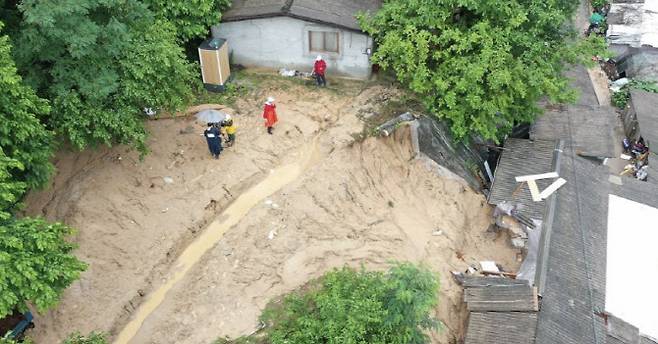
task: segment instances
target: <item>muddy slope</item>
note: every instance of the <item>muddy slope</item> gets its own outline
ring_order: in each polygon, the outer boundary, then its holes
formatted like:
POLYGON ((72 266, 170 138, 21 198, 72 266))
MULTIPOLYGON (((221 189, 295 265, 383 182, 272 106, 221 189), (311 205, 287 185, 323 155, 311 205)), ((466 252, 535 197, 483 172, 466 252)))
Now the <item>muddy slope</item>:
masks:
POLYGON ((484 233, 491 219, 483 198, 453 181, 440 179, 412 157, 408 136, 404 130, 389 138, 353 143, 352 135, 362 130, 357 114, 374 106, 370 100, 384 89, 352 90, 348 92, 319 91, 296 85, 284 88, 271 87, 237 103, 238 142, 217 161, 210 159, 200 135, 201 126, 186 118, 150 122, 152 153, 141 163, 136 155, 120 147, 93 152, 59 154, 57 164, 59 172, 49 189, 29 196, 27 212, 66 222, 78 229, 79 256, 91 265, 80 280, 67 290, 59 308, 37 317, 37 328, 30 334, 40 343, 56 343, 70 331, 104 330, 116 335, 129 322, 137 307, 172 276, 174 259, 213 221, 222 221, 222 212, 237 198, 268 177, 272 170, 300 160, 303 150, 317 140, 311 165, 306 165, 301 176, 247 210, 237 225, 230 228, 166 295, 163 303, 148 316, 131 343, 207 343, 220 336, 238 336, 254 331, 260 311, 271 298, 291 290, 331 268, 349 264, 384 269, 391 260, 409 260, 424 263, 440 274, 442 286, 437 316, 448 326, 442 332, 433 334, 436 343, 447 343, 451 337, 461 334, 462 318, 459 289, 449 277, 449 270, 465 270, 466 264, 490 258, 510 268, 516 267, 515 256, 503 238, 491 238, 484 233), (260 117, 261 96, 271 94, 279 99, 280 122, 273 137, 265 134, 260 117))

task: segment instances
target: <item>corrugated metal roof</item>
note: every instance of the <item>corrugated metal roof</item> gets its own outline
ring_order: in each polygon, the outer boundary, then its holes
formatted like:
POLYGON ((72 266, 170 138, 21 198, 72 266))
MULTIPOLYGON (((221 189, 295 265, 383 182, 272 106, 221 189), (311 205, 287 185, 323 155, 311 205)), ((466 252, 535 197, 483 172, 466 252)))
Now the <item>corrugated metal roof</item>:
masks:
POLYGON ((623 179, 623 186, 608 182, 609 173, 607 167, 595 164, 577 156, 575 146, 566 146, 561 164, 560 174, 569 182, 556 192, 556 206, 554 222, 551 231, 551 237, 546 263, 545 288, 542 294, 542 305, 539 313, 536 344, 606 344, 607 332, 603 318, 595 313, 604 311, 607 234, 608 195, 613 194, 658 208, 658 186, 628 178, 623 179))
POLYGON ((541 277, 545 281, 542 293, 542 304, 539 314, 536 344, 605 344, 605 326, 602 318, 595 314, 597 310, 602 310, 604 302, 607 206, 607 175, 607 168, 578 157, 573 146, 568 145, 565 149, 561 163, 560 174, 568 183, 556 192, 555 218, 552 227, 544 230, 551 231, 546 260, 546 275, 541 277))
POLYGON ((640 334, 638 328, 632 325, 613 315, 607 315, 607 322, 608 338, 614 338, 621 343, 631 343, 635 344, 639 343, 640 339, 640 334))
POLYGON ((654 93, 636 89, 632 89, 630 93, 631 95, 631 104, 636 114, 641 135, 651 144, 653 149, 658 151, 658 93, 654 93))
MULTIPOLYGON (((488 201, 491 205, 496 205, 504 201, 523 204, 520 212, 530 218, 542 219, 546 201, 534 202, 526 183, 514 195, 514 192, 519 185, 515 180, 516 176, 546 173, 554 171, 553 160, 557 142, 552 140, 530 140, 509 138, 505 141, 504 148, 494 174, 494 179, 488 201)), ((553 179, 546 179, 537 181, 540 191, 552 183, 553 179)))
POLYGON ((465 339, 465 344, 530 344, 534 343, 535 331, 537 320, 537 313, 513 312, 471 312, 469 318, 465 339))
MULTIPOLYGON (((577 153, 581 150, 591 154, 597 153, 603 156, 613 156, 615 143, 613 129, 617 123, 616 113, 612 108, 595 106, 593 89, 584 78, 576 84, 585 95, 579 104, 550 111, 538 119, 531 129, 531 138, 545 140, 564 139, 565 145, 560 157, 560 164, 557 172, 568 182, 554 194, 553 219, 544 218, 544 223, 553 223, 543 229, 546 237, 545 248, 538 261, 545 266, 537 271, 541 280, 541 307, 537 317, 536 344, 605 344, 620 340, 612 331, 609 336, 603 317, 598 314, 604 311, 607 235, 608 195, 613 194, 658 208, 658 185, 625 177, 621 186, 610 182, 608 168, 579 157, 577 153)), ((521 158, 509 165, 502 158, 497 173, 513 174, 529 163, 521 158)), ((470 321, 469 332, 473 326, 494 326, 484 321, 476 322, 470 321)), ((513 191, 513 185, 501 183, 497 186, 513 191)), ((642 337, 643 344, 652 342, 647 338, 642 337)), ((529 142, 518 142, 526 146, 529 142)), ((531 154, 525 159, 533 159, 531 154)))
POLYGON ((559 109, 545 112, 531 127, 530 136, 533 139, 551 140, 560 139, 568 140, 572 142, 575 149, 590 153, 608 157, 613 157, 615 152, 614 145, 619 143, 613 140, 613 131, 617 122, 617 116, 615 110, 610 107, 605 107, 582 105, 574 105, 559 109))
POLYGON ((643 336, 642 336, 640 340, 640 344, 658 344, 658 341, 656 341, 650 338, 643 336))
POLYGON ((379 9, 382 4, 382 0, 327 0, 323 1, 307 0, 233 0, 230 8, 222 16, 222 21, 235 21, 278 16, 287 16, 314 22, 319 22, 330 25, 360 31, 360 27, 356 20, 355 15, 361 11, 373 13, 379 9))
POLYGON ((537 311, 538 309, 536 289, 526 284, 516 284, 518 285, 490 286, 467 288, 464 291, 464 300, 467 304, 467 308, 472 312, 491 311, 512 312, 517 311, 537 311))
POLYGON ((463 279, 462 285, 466 288, 475 287, 497 286, 512 285, 528 285, 528 282, 524 280, 518 280, 509 278, 493 277, 466 275, 463 279))
POLYGON ((616 44, 627 44, 632 47, 636 47, 649 46, 658 47, 658 0, 646 0, 642 1, 616 1, 611 5, 608 17, 608 22, 607 37, 610 42, 616 44))

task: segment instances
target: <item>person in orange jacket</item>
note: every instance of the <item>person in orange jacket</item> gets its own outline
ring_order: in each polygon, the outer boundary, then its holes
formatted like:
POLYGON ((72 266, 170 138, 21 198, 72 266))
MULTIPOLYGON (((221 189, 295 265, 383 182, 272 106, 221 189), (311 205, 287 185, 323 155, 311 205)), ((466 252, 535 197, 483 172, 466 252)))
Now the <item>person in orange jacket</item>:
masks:
POLYGON ((267 129, 268 134, 273 135, 273 126, 278 120, 276 112, 276 106, 274 103, 275 99, 272 97, 268 97, 264 107, 263 117, 265 120, 265 125, 267 129))
POLYGON ((322 87, 326 87, 326 83, 325 74, 327 66, 325 61, 323 60, 321 55, 318 55, 314 64, 313 73, 316 79, 317 85, 322 87))

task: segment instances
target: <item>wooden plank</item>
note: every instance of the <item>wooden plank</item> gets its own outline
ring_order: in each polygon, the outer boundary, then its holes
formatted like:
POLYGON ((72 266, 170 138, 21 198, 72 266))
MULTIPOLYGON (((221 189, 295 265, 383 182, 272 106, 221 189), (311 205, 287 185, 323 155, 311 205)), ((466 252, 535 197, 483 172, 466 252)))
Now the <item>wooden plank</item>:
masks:
POLYGON ((533 175, 519 176, 515 177, 516 182, 522 182, 533 181, 541 179, 555 178, 559 177, 558 173, 556 172, 548 172, 550 173, 537 174, 533 175))
POLYGON ((525 182, 521 182, 514 190, 511 195, 512 195, 513 198, 519 193, 523 186, 525 182))
POLYGON ((538 202, 542 200, 540 196, 540 191, 539 193, 538 187, 535 181, 536 180, 528 180, 527 182, 531 195, 532 198, 534 202, 538 202))
POLYGON ((543 199, 546 199, 552 194, 565 184, 566 184, 566 180, 562 178, 559 178, 541 192, 539 196, 543 199))

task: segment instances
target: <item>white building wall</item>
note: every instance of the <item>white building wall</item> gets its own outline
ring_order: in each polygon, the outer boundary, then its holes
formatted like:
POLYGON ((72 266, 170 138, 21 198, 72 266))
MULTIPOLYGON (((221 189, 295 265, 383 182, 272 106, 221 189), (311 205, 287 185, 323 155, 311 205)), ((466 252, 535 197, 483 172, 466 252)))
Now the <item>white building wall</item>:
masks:
POLYGON ((332 73, 347 76, 364 79, 370 76, 371 67, 366 50, 372 48, 372 40, 365 34, 347 30, 338 29, 328 26, 287 17, 266 18, 222 23, 212 28, 213 37, 227 39, 233 64, 241 64, 247 66, 262 66, 276 69, 285 68, 311 72, 317 52, 309 52, 309 44, 308 31, 326 31, 339 33, 339 54, 321 53, 327 63, 329 78, 332 73))

